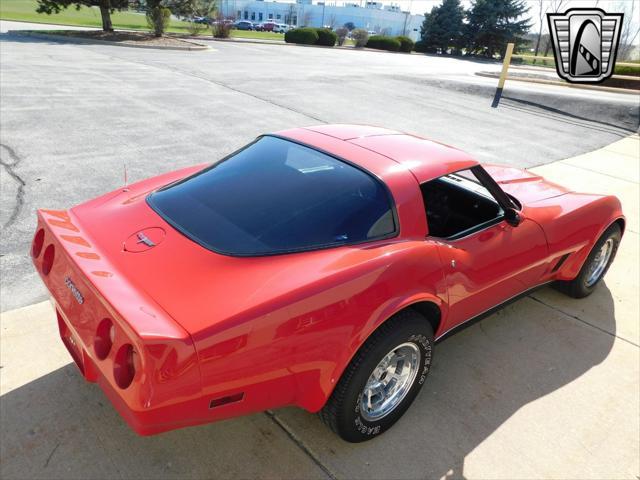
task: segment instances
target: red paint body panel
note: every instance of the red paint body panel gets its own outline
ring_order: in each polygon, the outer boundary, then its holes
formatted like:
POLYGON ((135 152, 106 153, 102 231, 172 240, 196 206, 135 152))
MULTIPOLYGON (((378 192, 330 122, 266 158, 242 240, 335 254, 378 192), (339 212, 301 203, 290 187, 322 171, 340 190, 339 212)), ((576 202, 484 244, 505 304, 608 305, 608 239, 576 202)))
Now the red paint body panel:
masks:
POLYGON ((521 202, 524 221, 516 228, 501 222, 467 237, 450 241, 429 237, 420 183, 448 173, 478 165, 467 154, 443 145, 377 127, 332 125, 285 131, 277 134, 306 144, 361 166, 383 181, 393 195, 400 228, 398 236, 365 244, 266 257, 233 257, 216 254, 196 244, 170 226, 145 203, 146 196, 154 190, 199 171, 203 165, 163 175, 108 194, 67 211, 39 211, 38 230, 44 229, 44 246, 33 259, 58 311, 62 339, 87 379, 97 381, 132 428, 143 435, 293 404, 313 412, 321 409, 353 355, 378 326, 398 311, 420 302, 431 302, 440 310, 437 338, 474 316, 530 288, 554 279, 574 278, 593 243, 609 224, 623 216, 616 197, 576 194, 522 170, 496 166, 486 167, 501 186, 521 202), (114 369, 117 351, 125 344, 133 345, 135 373, 131 384, 123 388, 114 369), (106 317, 115 324, 115 342, 106 358, 100 358, 95 347, 98 325, 106 317), (56 251, 50 274, 46 274, 44 251, 52 244, 56 251), (572 254, 560 270, 551 272, 558 258, 567 253, 572 254), (139 243, 141 231, 154 246, 139 243), (236 401, 220 405, 227 396, 236 401))

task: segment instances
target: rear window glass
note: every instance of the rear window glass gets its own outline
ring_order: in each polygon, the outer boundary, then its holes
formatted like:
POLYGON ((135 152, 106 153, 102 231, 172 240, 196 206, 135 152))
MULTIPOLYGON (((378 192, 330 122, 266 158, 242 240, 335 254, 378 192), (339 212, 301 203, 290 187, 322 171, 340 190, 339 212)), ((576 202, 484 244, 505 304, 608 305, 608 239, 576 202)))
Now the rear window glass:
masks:
POLYGON ((233 255, 265 255, 358 243, 393 235, 396 230, 390 194, 382 183, 369 174, 349 164, 307 147, 275 137, 265 136, 223 161, 185 180, 167 187, 150 195, 147 200, 151 207, 177 229, 201 245, 217 252, 233 255))

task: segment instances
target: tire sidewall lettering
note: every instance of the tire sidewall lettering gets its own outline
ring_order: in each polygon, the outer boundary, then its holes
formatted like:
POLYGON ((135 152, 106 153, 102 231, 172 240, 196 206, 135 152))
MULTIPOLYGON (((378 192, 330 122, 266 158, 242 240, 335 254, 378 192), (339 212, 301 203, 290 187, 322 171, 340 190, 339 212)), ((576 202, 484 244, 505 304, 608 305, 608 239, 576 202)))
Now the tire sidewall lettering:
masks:
MULTIPOLYGON (((410 335, 406 341, 416 344, 420 348, 422 364, 421 371, 412 385, 411 390, 415 389, 417 385, 423 385, 426 379, 430 369, 432 358, 432 343, 426 335, 418 334, 410 335)), ((362 390, 357 396, 354 409, 355 416, 354 421, 355 427, 362 435, 371 436, 377 435, 383 431, 381 422, 370 422, 364 419, 361 414, 360 407, 364 393, 362 390)), ((401 405, 408 399, 406 398, 398 405, 401 405)))

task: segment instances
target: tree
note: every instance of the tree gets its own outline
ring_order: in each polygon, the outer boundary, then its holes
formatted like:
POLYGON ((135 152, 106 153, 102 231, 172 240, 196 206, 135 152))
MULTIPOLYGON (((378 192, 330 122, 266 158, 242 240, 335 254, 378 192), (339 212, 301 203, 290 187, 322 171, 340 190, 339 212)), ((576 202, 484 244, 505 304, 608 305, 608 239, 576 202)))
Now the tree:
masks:
POLYGON ((618 49, 618 60, 632 60, 632 54, 634 50, 638 48, 638 44, 637 40, 640 33, 640 25, 637 20, 638 14, 636 11, 637 6, 635 1, 631 2, 618 2, 611 11, 624 13, 623 25, 621 27, 620 41, 618 49))
POLYGON ((129 0, 38 0, 38 5, 36 9, 37 13, 56 14, 70 6, 74 6, 78 10, 84 6, 89 7, 96 6, 100 8, 103 30, 109 32, 113 32, 113 27, 111 19, 111 14, 116 10, 120 10, 127 9, 129 4, 129 0))
POLYGON ((521 36, 527 33, 530 27, 529 18, 522 18, 529 10, 524 0, 472 0, 472 5, 467 14, 467 23, 465 27, 465 37, 468 53, 477 52, 491 58, 497 53, 504 55, 507 43, 512 42, 518 44, 522 43, 521 36))
POLYGON ((362 48, 367 44, 369 37, 367 30, 363 29, 354 29, 352 32, 352 39, 354 40, 356 48, 362 48))
POLYGON ((348 35, 349 31, 346 27, 340 27, 335 30, 335 31, 338 37, 338 44, 339 46, 343 46, 345 42, 348 35))
MULTIPOLYGON (((217 21, 221 19, 216 17, 216 21, 212 21, 215 15, 216 2, 208 0, 191 0, 190 5, 184 9, 183 15, 188 19, 189 23, 187 29, 190 35, 198 35, 210 27, 215 30, 219 30, 217 21)), ((214 38, 216 35, 216 31, 214 31, 214 38)))
POLYGON ((335 27, 337 23, 337 17, 335 14, 331 14, 328 18, 327 26, 333 30, 335 27))
MULTIPOLYGON (((547 6, 546 12, 551 13, 558 13, 562 7, 565 0, 550 0, 547 6)), ((544 47, 544 52, 543 56, 548 56, 550 50, 552 45, 550 35, 547 35, 545 49, 544 47)), ((546 18, 543 23, 544 23, 544 28, 547 28, 548 24, 546 18)), ((597 0, 595 5, 597 7, 597 0)))
POLYGON ((198 16, 206 16, 215 10, 215 1, 209 0, 146 0, 146 16, 148 25, 153 31, 155 35, 159 37, 163 35, 170 22, 171 14, 179 16, 189 17, 198 16))
POLYGON ((171 10, 166 7, 163 0, 147 0, 146 18, 149 26, 153 31, 156 37, 161 37, 164 33, 170 22, 171 10))
POLYGON ((443 0, 441 5, 433 7, 430 13, 425 13, 425 19, 421 27, 421 37, 424 47, 429 51, 434 51, 439 48, 444 54, 450 47, 459 48, 461 45, 463 30, 464 10, 459 0, 443 0))
POLYGON ((177 16, 188 17, 198 16, 203 17, 213 15, 216 9, 216 0, 162 0, 158 2, 151 1, 147 1, 147 5, 157 3, 159 3, 163 6, 170 9, 172 14, 177 16))
POLYGON ((355 24, 352 22, 346 22, 344 25, 344 27, 348 29, 349 33, 350 32, 356 28, 355 24))

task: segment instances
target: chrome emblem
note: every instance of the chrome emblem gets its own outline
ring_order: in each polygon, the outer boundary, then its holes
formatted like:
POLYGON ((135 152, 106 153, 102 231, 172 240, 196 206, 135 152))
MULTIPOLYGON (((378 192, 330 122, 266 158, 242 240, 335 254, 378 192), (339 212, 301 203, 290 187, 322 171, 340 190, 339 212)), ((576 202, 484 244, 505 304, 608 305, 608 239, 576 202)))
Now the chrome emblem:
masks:
POLYGON ((127 238, 123 244, 124 251, 132 253, 139 253, 147 251, 161 244, 165 238, 166 234, 165 230, 160 227, 147 227, 133 233, 127 238))
POLYGON ((613 73, 623 17, 622 13, 609 14, 598 8, 574 8, 567 11, 563 14, 547 14, 547 18, 553 46, 557 73, 561 78, 573 83, 599 83, 610 77, 613 73))
POLYGON ((84 302, 84 298, 83 296, 71 279, 67 276, 68 277, 65 277, 64 281, 66 285, 69 289, 76 300, 79 304, 83 304, 84 302))
POLYGON ((142 232, 138 232, 137 235, 138 240, 137 243, 142 243, 148 246, 149 247, 153 247, 157 245, 142 232))

